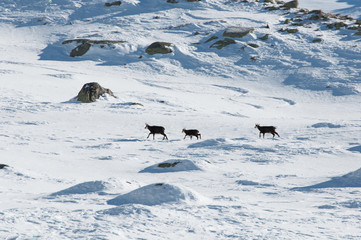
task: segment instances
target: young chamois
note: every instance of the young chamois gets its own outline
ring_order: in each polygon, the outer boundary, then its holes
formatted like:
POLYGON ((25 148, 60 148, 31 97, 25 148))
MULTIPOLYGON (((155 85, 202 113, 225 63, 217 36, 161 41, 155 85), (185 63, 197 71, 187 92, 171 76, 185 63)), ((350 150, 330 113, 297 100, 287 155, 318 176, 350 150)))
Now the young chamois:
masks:
POLYGON ((193 135, 194 136, 197 138, 198 141, 198 136, 201 140, 201 135, 198 130, 194 129, 190 129, 190 130, 183 129, 182 132, 185 133, 184 139, 187 137, 185 136, 190 136, 191 140, 193 135))
POLYGON ((276 127, 272 126, 261 126, 258 124, 256 124, 255 127, 256 128, 260 131, 259 136, 260 138, 262 133, 263 135, 263 139, 265 135, 265 133, 271 133, 273 136, 274 138, 275 134, 279 137, 280 137, 278 133, 275 131, 276 127))
POLYGON ((164 133, 165 129, 164 127, 160 126, 150 126, 147 124, 146 123, 145 129, 148 129, 150 132, 147 138, 147 140, 152 133, 153 135, 153 139, 154 141, 155 134, 160 134, 164 136, 163 139, 163 140, 166 139, 168 140, 168 138, 166 134, 164 133))

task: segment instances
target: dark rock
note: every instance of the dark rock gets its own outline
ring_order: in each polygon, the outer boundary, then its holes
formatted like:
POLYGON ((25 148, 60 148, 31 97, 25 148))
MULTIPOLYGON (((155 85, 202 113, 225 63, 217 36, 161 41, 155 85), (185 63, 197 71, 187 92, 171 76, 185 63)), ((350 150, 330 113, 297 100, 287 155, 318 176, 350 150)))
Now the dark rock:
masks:
POLYGON ((259 45, 252 43, 247 43, 247 45, 253 48, 259 48, 259 45))
POLYGON ((178 1, 174 0, 167 0, 167 3, 178 3, 178 1))
POLYGON ((10 167, 8 165, 4 164, 0 164, 0 169, 2 169, 6 167, 10 167))
POLYGON ((104 48, 106 45, 110 47, 114 48, 113 44, 121 43, 125 43, 125 41, 115 40, 100 40, 80 39, 70 39, 72 40, 67 40, 62 42, 63 45, 75 42, 77 43, 81 43, 81 44, 72 50, 70 54, 71 57, 81 56, 88 52, 88 51, 92 45, 97 44, 99 44, 101 48, 104 48))
POLYGON ((116 2, 106 3, 105 2, 105 6, 109 7, 112 6, 120 6, 122 2, 120 1, 114 1, 116 2))
POLYGON ((173 52, 171 48, 172 44, 167 42, 154 42, 145 50, 149 55, 160 54, 166 54, 171 53, 173 52))
POLYGON ((286 29, 282 29, 279 31, 283 32, 292 33, 296 33, 300 30, 296 29, 292 29, 288 28, 286 29))
POLYGON ((179 160, 178 162, 168 163, 162 163, 158 164, 158 167, 163 168, 175 167, 176 165, 180 163, 179 160))
POLYGON ((270 6, 272 7, 266 7, 265 9, 269 11, 272 11, 279 10, 279 8, 275 6, 270 6))
POLYGON ((223 39, 225 40, 220 40, 211 45, 210 48, 216 48, 220 50, 221 49, 224 47, 225 47, 231 44, 235 44, 236 43, 233 39, 227 38, 223 39))
POLYGON ((264 36, 260 38, 260 39, 264 41, 268 39, 270 35, 271 34, 265 34, 264 36))
POLYGON ((254 28, 250 27, 230 27, 224 31, 223 35, 224 37, 241 38, 254 31, 254 28))
POLYGON ((77 100, 82 102, 84 103, 88 103, 93 102, 101 96, 106 93, 114 97, 114 95, 112 91, 108 89, 101 87, 98 83, 94 82, 90 82, 92 83, 87 83, 83 85, 82 89, 80 91, 77 96, 77 100))
POLYGON ((316 38, 311 41, 314 43, 318 43, 324 41, 320 38, 316 38))
POLYGON ((88 52, 89 48, 90 49, 91 46, 92 45, 86 42, 84 43, 83 43, 75 48, 70 52, 70 56, 72 57, 81 56, 88 52))
POLYGON ((286 8, 298 8, 298 3, 299 5, 298 0, 292 0, 294 1, 286 2, 283 6, 286 8))
POLYGON ((216 39, 218 39, 218 37, 217 36, 213 36, 211 37, 204 42, 207 43, 216 39))

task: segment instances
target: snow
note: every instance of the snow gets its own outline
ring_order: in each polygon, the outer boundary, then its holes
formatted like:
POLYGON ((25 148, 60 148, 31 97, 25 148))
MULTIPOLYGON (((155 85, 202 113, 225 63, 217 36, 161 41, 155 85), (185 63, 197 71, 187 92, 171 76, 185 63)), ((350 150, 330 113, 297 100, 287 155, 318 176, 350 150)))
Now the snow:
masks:
MULTIPOLYGON (((106 0, 36 0, 32 1, 4 0, 0 2, 0 79, 1 83, 0 110, 0 164, 7 164, 0 171, 0 239, 361 239, 360 221, 361 87, 361 39, 356 30, 344 28, 330 29, 326 25, 342 20, 311 21, 308 14, 299 13, 297 9, 268 11, 262 1, 203 0, 197 3, 180 0, 176 5, 160 0, 124 0, 120 6, 105 7, 106 0), (112 91, 117 98, 105 95, 93 103, 84 104, 74 100, 81 87, 88 82, 96 82, 112 91), (253 27, 254 31, 242 38, 232 38, 232 43, 220 49, 210 47, 220 40, 224 40, 223 31, 236 27, 253 27), (70 51, 79 45, 74 41, 68 44, 61 43, 73 39, 108 40, 108 43, 94 44, 84 56, 70 57, 70 51), (144 50, 155 41, 171 42, 173 53, 149 55, 144 50), (149 133, 144 124, 164 126, 169 140, 146 138, 149 133), (259 138, 255 124, 276 126, 280 137, 259 138), (183 128, 200 130, 203 139, 184 139, 183 128), (280 30, 298 28, 295 34, 280 30), (312 41, 321 37, 321 43, 312 41), (261 40, 267 33, 269 39, 261 40), (286 25, 286 19, 294 19, 286 25)), ((300 0, 300 7, 338 13, 359 18, 361 5, 357 0, 300 0)), ((357 27, 356 20, 343 20, 350 27, 357 27)))

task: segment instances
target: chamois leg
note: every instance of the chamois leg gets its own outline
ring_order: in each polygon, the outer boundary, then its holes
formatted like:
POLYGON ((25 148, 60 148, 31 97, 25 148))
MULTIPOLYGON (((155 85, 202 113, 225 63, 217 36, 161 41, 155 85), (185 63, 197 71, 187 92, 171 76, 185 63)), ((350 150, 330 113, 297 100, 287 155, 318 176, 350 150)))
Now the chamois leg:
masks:
POLYGON ((185 139, 187 135, 185 135, 184 138, 185 139))
POLYGON ((275 134, 279 137, 280 137, 278 133, 276 131, 275 134))
POLYGON ((167 135, 165 134, 163 134, 164 138, 163 136, 163 141, 164 139, 168 140, 167 135))
POLYGON ((147 140, 151 134, 150 132, 149 135, 147 136, 147 140))
POLYGON ((201 134, 199 134, 199 138, 201 139, 201 134))

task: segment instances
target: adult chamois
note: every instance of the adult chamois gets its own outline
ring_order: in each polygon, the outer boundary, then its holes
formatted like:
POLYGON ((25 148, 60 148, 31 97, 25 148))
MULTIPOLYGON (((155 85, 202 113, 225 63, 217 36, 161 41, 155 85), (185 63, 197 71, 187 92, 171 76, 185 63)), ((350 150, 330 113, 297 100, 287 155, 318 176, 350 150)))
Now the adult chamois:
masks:
POLYGON ((193 135, 194 136, 197 138, 198 141, 198 136, 201 140, 201 135, 198 130, 194 129, 190 129, 190 130, 183 129, 182 132, 185 133, 184 139, 187 137, 185 136, 190 136, 191 140, 193 135))
POLYGON ((163 135, 163 140, 166 139, 168 140, 168 138, 166 134, 164 133, 165 129, 164 127, 160 126, 151 126, 147 124, 146 123, 145 129, 148 129, 150 132, 147 138, 147 140, 152 133, 153 135, 153 139, 154 141, 155 134, 159 134, 163 135))
POLYGON ((273 138, 276 134, 279 138, 280 137, 278 133, 275 131, 276 127, 272 126, 260 126, 259 124, 255 124, 255 128, 256 128, 260 131, 259 136, 260 138, 262 133, 263 135, 263 139, 265 135, 265 133, 271 133, 273 136, 273 138))

